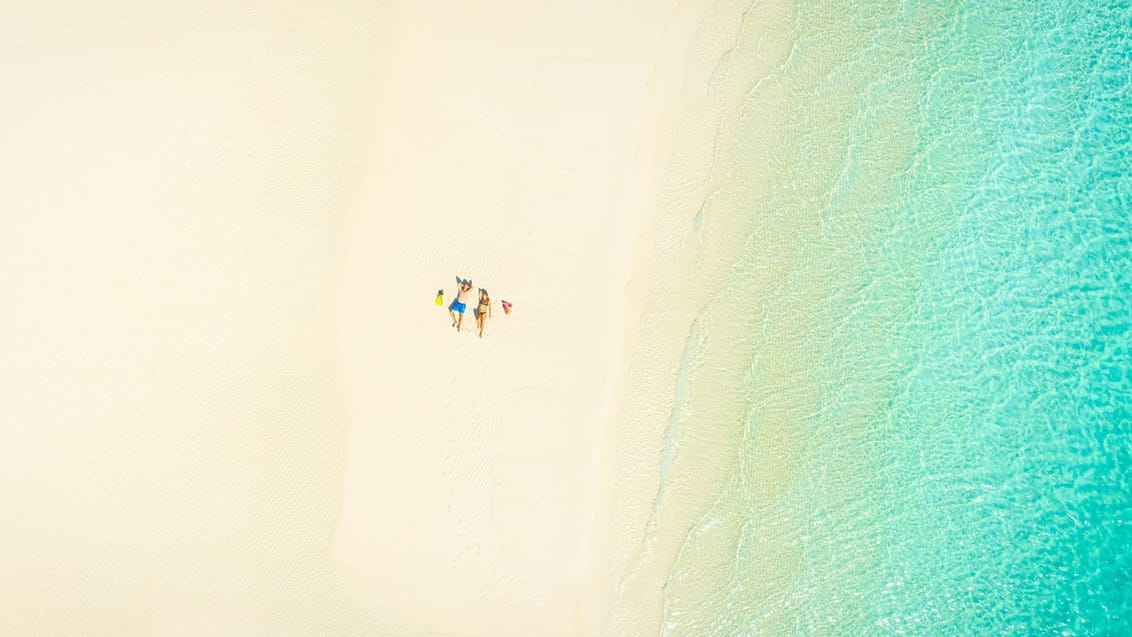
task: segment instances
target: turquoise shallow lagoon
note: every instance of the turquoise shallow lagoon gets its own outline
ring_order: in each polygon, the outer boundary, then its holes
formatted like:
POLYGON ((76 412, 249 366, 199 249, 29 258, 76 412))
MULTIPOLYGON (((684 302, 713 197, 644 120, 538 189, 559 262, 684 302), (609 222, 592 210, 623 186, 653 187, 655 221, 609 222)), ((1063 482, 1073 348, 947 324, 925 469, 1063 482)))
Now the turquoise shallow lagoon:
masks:
MULTIPOLYGON (((790 19, 788 55, 769 74, 750 83, 719 156, 718 187, 693 222, 720 273, 692 329, 666 434, 661 481, 649 533, 683 538, 662 590, 664 635, 857 634, 1126 634, 1132 622, 1132 9, 1127 2, 833 2, 802 0, 790 19), (677 488, 695 491, 702 505, 690 528, 663 523, 677 488), (689 453, 703 466, 725 465, 721 480, 700 484, 675 474, 689 453), (710 425, 728 439, 694 451, 697 432, 710 425), (722 401, 732 406, 738 422, 706 422, 722 401)), ((756 24, 742 37, 759 38, 756 24)))

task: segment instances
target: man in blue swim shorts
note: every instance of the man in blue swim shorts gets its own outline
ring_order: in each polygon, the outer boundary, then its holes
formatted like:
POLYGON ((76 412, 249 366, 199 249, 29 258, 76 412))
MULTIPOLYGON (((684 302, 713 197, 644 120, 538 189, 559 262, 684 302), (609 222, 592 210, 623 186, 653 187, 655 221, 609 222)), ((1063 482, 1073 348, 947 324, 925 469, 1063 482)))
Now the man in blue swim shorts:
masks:
POLYGON ((460 331, 464 314, 466 310, 466 302, 467 296, 472 287, 470 280, 460 282, 456 298, 453 301, 448 308, 455 328, 460 331))

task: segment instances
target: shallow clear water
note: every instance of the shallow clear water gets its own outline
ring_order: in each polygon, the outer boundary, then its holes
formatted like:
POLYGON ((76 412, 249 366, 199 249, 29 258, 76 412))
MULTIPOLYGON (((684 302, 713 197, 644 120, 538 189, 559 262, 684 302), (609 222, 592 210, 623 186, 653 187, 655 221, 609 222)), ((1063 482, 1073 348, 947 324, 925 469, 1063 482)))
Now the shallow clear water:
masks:
POLYGON ((1132 10, 1127 2, 801 2, 793 22, 791 54, 747 96, 723 154, 720 187, 695 222, 708 252, 714 237, 743 236, 742 245, 715 253, 727 266, 695 325, 672 427, 696 427, 695 413, 725 400, 742 413, 720 455, 699 462, 728 462, 725 484, 706 490, 707 509, 685 536, 665 587, 665 635, 832 634, 1120 634, 1132 624, 1132 189, 1132 10), (744 178, 757 170, 770 171, 764 188, 744 178))

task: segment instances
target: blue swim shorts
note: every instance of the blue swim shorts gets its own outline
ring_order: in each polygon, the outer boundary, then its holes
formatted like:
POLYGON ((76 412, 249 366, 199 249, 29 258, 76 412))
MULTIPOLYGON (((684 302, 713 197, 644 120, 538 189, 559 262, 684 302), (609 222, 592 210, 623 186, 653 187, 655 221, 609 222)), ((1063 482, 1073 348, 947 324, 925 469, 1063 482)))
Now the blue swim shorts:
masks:
POLYGON ((453 301, 449 307, 450 310, 458 312, 461 314, 465 313, 466 309, 466 304, 458 301, 453 301))

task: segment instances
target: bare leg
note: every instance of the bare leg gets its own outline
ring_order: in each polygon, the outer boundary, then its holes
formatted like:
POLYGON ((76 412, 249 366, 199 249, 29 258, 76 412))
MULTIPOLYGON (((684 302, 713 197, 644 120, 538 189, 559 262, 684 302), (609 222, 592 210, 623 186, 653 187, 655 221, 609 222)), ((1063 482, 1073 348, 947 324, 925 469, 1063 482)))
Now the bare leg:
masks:
POLYGON ((462 322, 464 317, 464 313, 460 312, 458 317, 456 327, 457 331, 460 331, 462 327, 462 322))
POLYGON ((479 337, 482 338, 486 320, 486 314, 480 313, 477 320, 479 329, 479 337))
POLYGON ((457 325, 457 319, 454 311, 450 309, 449 312, 452 319, 452 325, 455 326, 457 325))

